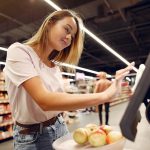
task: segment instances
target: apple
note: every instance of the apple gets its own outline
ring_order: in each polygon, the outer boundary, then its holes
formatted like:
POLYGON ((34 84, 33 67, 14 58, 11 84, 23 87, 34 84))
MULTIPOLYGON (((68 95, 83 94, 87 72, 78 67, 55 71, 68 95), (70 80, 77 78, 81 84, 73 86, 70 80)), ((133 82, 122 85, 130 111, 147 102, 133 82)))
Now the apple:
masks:
POLYGON ((105 145, 106 143, 107 145, 106 140, 106 135, 104 131, 100 129, 99 130, 92 132, 89 136, 88 140, 91 145, 92 146, 96 147, 105 145))
POLYGON ((114 129, 110 126, 108 125, 101 125, 100 128, 102 130, 107 134, 114 129))
POLYGON ((99 128, 99 126, 95 124, 88 124, 84 127, 87 129, 88 133, 89 136, 92 132, 93 132, 98 130, 99 128))
POLYGON ((99 126, 93 123, 90 123, 85 126, 86 127, 97 127, 99 126))
POLYGON ((88 130, 87 132, 86 128, 79 128, 75 130, 73 134, 73 138, 76 143, 81 144, 86 144, 84 143, 88 142, 88 130))
POLYGON ((122 139, 123 137, 121 133, 122 132, 116 131, 110 131, 107 136, 106 140, 108 144, 113 143, 117 141, 122 139))

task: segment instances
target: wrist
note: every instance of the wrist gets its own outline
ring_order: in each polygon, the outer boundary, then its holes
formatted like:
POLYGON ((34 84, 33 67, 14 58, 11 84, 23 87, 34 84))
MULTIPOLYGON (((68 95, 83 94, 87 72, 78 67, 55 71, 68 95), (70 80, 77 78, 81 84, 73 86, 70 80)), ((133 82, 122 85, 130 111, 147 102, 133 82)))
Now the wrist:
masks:
POLYGON ((109 102, 111 100, 111 96, 110 96, 109 92, 105 91, 100 93, 102 98, 101 101, 101 103, 109 102))

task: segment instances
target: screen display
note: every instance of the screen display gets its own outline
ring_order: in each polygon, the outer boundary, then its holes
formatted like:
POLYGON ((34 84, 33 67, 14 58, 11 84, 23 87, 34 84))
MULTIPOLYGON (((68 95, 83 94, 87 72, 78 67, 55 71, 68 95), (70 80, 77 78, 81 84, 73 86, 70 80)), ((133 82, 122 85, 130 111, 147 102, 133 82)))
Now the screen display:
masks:
POLYGON ((130 99, 130 101, 121 120, 120 125, 121 130, 123 135, 128 139, 132 141, 134 141, 137 133, 137 129, 138 123, 139 123, 141 119, 141 115, 139 109, 140 105, 147 99, 147 95, 149 95, 150 79, 150 53, 145 64, 145 69, 135 89, 134 93, 130 99))

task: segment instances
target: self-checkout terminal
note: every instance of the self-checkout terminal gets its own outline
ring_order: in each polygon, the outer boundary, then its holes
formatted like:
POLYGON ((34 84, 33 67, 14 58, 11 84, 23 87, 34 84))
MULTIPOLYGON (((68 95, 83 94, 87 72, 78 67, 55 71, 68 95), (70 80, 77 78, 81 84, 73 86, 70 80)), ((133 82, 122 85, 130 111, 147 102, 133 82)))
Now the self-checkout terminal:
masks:
POLYGON ((138 83, 133 95, 132 95, 131 99, 129 103, 121 120, 120 125, 121 130, 123 135, 128 139, 132 141, 134 141, 137 133, 137 127, 140 122, 141 118, 141 115, 139 109, 140 105, 144 102, 145 106, 146 106, 145 110, 145 114, 148 122, 150 123, 150 101, 149 103, 150 95, 150 53, 146 61, 145 65, 145 69, 141 77, 141 78, 138 83))

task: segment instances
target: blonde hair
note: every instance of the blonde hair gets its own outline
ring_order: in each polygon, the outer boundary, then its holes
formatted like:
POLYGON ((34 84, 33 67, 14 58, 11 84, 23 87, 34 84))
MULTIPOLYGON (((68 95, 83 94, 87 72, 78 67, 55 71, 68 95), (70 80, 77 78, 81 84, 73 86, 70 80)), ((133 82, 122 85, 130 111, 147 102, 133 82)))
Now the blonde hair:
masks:
POLYGON ((77 65, 81 56, 83 49, 84 33, 82 29, 83 29, 83 23, 80 17, 74 12, 73 11, 64 9, 65 10, 56 11, 52 13, 45 19, 43 23, 39 29, 35 34, 34 36, 29 39, 29 40, 24 43, 32 46, 38 44, 40 45, 41 53, 43 55, 45 51, 49 41, 48 40, 48 26, 51 25, 52 25, 58 21, 63 19, 66 17, 73 17, 76 22, 77 26, 77 32, 74 39, 72 40, 71 45, 66 48, 63 50, 59 52, 57 52, 58 54, 52 59, 55 61, 57 61, 71 64, 76 65, 77 65))

